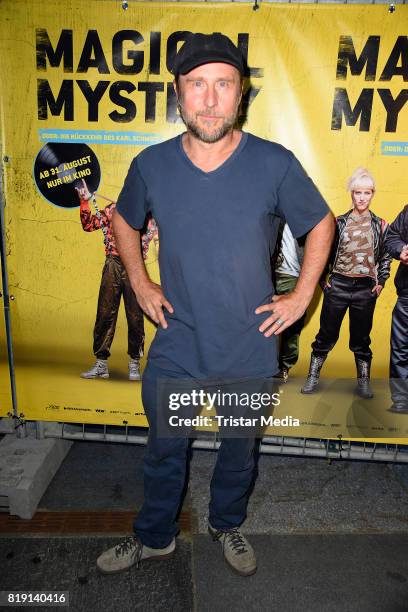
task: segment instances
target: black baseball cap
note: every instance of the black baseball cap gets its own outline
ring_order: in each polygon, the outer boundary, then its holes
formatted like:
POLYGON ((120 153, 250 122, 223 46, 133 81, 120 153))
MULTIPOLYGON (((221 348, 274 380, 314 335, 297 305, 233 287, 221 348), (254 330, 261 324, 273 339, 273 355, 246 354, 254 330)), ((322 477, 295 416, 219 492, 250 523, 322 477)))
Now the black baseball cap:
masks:
POLYGON ((189 34, 189 36, 175 58, 172 71, 175 77, 181 74, 186 74, 196 67, 207 63, 220 62, 229 64, 237 68, 241 75, 244 75, 244 62, 243 57, 240 51, 232 42, 228 37, 220 33, 206 34, 199 33, 189 34))

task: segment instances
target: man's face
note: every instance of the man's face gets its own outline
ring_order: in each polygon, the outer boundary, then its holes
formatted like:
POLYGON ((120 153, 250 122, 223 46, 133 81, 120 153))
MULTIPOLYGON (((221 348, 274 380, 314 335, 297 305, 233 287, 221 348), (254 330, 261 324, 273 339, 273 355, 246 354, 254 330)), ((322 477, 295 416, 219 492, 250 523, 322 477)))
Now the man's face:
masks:
POLYGON ((225 63, 209 63, 196 68, 185 75, 180 75, 176 91, 178 95, 179 109, 184 122, 189 130, 200 140, 209 143, 217 142, 234 126, 237 116, 242 93, 241 81, 239 71, 234 67, 225 63))
POLYGON ((370 188, 364 187, 360 187, 362 188, 356 187, 352 192, 352 200, 354 208, 360 213, 364 213, 369 207, 372 199, 374 195, 374 190, 370 188))

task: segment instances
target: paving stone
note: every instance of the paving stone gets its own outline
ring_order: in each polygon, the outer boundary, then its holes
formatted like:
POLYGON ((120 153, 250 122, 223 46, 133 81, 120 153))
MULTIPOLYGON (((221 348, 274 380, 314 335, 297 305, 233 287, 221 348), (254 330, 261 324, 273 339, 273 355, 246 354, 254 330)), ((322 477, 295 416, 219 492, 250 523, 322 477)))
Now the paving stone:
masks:
POLYGON ((138 570, 135 566, 124 572, 109 576, 99 574, 94 562, 101 552, 119 542, 119 538, 28 538, 0 539, 1 590, 47 590, 70 591, 70 608, 60 608, 36 607, 35 610, 47 612, 58 609, 73 612, 130 612, 138 609, 147 612, 173 611, 178 612, 190 612, 193 608, 193 595, 191 565, 191 544, 187 541, 179 538, 175 555, 167 560, 142 563, 138 570))

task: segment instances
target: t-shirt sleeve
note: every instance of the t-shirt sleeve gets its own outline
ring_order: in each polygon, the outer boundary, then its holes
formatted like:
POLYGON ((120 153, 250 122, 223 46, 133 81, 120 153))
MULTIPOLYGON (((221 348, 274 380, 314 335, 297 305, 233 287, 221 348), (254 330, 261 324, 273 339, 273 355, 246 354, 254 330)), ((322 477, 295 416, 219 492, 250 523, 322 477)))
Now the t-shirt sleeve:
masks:
POLYGON ((277 212, 285 218, 294 237, 298 238, 304 235, 320 222, 330 210, 326 202, 295 156, 293 156, 286 173, 278 189, 278 199, 277 212))
POLYGON ((145 183, 139 169, 137 158, 134 158, 129 168, 124 184, 117 201, 116 208, 119 213, 131 227, 138 230, 143 227, 148 210, 147 191, 145 183))

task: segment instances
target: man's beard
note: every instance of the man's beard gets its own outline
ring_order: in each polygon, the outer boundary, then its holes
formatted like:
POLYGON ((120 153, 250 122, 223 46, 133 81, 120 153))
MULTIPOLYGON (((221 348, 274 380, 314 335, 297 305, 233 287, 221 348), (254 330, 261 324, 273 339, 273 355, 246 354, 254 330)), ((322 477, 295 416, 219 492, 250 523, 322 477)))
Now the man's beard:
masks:
MULTIPOLYGON (((214 143, 220 140, 234 127, 238 114, 238 108, 239 102, 238 102, 235 110, 231 115, 222 118, 224 119, 222 125, 210 133, 206 132, 203 128, 200 127, 196 119, 184 112, 182 101, 182 99, 179 99, 178 104, 178 109, 185 125, 196 138, 206 143, 214 143)), ((205 115, 207 111, 203 110, 199 115, 205 115)), ((210 115, 214 112, 209 110, 207 115, 210 115)), ((216 117, 218 115, 212 115, 216 117)))

